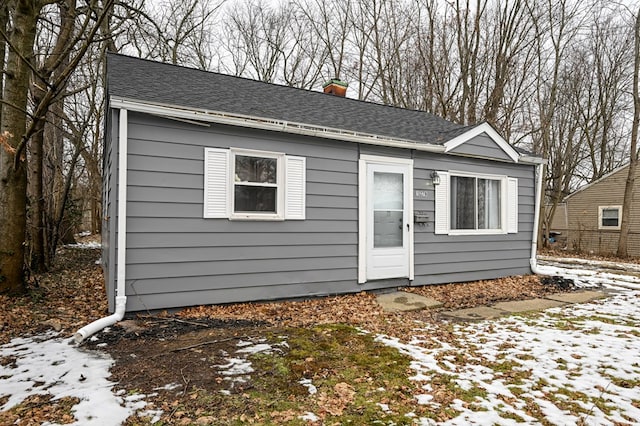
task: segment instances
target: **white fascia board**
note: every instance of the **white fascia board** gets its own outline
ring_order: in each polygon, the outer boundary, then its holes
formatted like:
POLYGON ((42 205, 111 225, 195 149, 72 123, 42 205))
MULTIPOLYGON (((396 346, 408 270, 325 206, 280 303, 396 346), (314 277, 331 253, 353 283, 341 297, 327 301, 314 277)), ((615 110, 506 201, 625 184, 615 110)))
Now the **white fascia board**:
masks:
POLYGON ((336 140, 399 148, 438 153, 445 153, 445 147, 441 145, 436 145, 404 139, 399 139, 366 133, 285 121, 209 110, 198 110, 176 106, 142 102, 123 98, 111 97, 109 107, 162 116, 237 126, 251 128, 326 138, 336 140))
POLYGON ((506 142, 495 130, 489 123, 483 123, 452 139, 444 144, 445 152, 448 152, 467 142, 473 138, 483 133, 487 134, 516 164, 519 160, 520 156, 517 151, 506 142))
POLYGON ((535 165, 544 164, 544 165, 548 164, 548 160, 542 157, 539 157, 527 155, 522 155, 520 158, 519 162, 522 163, 531 164, 535 165))

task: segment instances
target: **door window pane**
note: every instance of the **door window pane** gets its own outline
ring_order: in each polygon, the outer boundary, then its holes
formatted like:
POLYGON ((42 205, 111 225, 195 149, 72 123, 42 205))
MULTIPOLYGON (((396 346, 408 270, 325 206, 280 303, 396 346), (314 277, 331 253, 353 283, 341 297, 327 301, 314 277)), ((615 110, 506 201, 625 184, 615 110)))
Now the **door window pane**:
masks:
POLYGON ((403 175, 398 173, 390 173, 374 172, 373 198, 374 202, 374 210, 385 209, 403 210, 403 175))
POLYGON ((374 247, 403 247, 404 211, 403 173, 396 173, 374 172, 373 181, 374 239, 374 247))
POLYGON ((397 211, 379 210, 381 211, 374 211, 374 247, 403 247, 403 210, 397 211))

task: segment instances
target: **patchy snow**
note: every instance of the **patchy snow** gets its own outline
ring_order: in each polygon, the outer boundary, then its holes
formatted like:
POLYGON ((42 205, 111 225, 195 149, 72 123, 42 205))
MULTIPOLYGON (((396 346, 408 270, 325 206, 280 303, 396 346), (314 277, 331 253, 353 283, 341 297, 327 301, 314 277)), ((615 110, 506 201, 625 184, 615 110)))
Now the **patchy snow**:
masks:
POLYGON ((539 272, 546 275, 556 275, 573 280, 578 287, 595 287, 602 286, 608 288, 623 288, 636 290, 640 290, 640 277, 634 275, 630 275, 624 272, 640 272, 640 266, 636 265, 607 262, 579 259, 560 259, 546 258, 538 263, 539 272))
MULTIPOLYGON (((239 341, 236 346, 240 348, 235 351, 236 356, 229 357, 225 352, 225 364, 215 365, 223 376, 225 376, 224 380, 229 381, 232 389, 236 383, 245 383, 250 379, 249 375, 255 371, 250 360, 245 357, 259 353, 263 353, 268 354, 272 353, 273 347, 265 343, 255 343, 247 341, 239 341)), ((264 342, 264 339, 259 340, 264 342)))
POLYGON ((99 249, 102 247, 100 242, 99 242, 91 241, 93 242, 88 242, 72 244, 68 244, 63 247, 69 248, 84 249, 99 249))
POLYGON ((236 353, 239 353, 254 354, 262 352, 263 353, 271 353, 272 346, 268 344, 263 343, 261 344, 257 344, 250 346, 244 347, 242 348, 237 350, 236 353))
POLYGON ((110 367, 114 363, 111 357, 103 353, 85 350, 71 345, 72 339, 63 339, 52 333, 29 338, 16 338, 9 343, 0 347, 0 357, 9 360, 15 359, 14 363, 0 363, 0 397, 9 397, 0 410, 5 411, 19 404, 32 395, 52 394, 55 400, 66 397, 77 397, 81 401, 72 408, 78 425, 118 425, 136 411, 145 407, 144 395, 132 395, 125 397, 112 392, 115 383, 108 380, 110 367))
MULTIPOLYGON (((603 265, 589 261, 573 262, 569 265, 544 259, 539 268, 544 272, 575 280, 580 287, 598 286, 614 290, 609 298, 584 304, 569 305, 532 315, 512 316, 486 322, 451 325, 452 338, 442 341, 437 340, 439 329, 434 325, 417 323, 415 337, 407 343, 384 336, 377 336, 378 340, 396 348, 412 358, 413 380, 420 381, 421 389, 415 396, 415 403, 434 410, 447 410, 455 414, 445 425, 539 423, 571 425, 582 424, 614 425, 640 423, 640 334, 640 277, 624 264, 603 265), (434 376, 447 379, 459 398, 444 407, 434 376)), ((108 380, 113 360, 105 354, 76 347, 55 333, 29 338, 17 338, 0 348, 0 397, 4 402, 0 410, 8 410, 33 395, 51 394, 54 398, 75 397, 80 401, 72 409, 78 425, 118 425, 131 415, 147 416, 154 423, 163 413, 146 404, 146 395, 114 391, 115 383, 108 380)), ((287 346, 286 341, 271 346, 259 340, 239 342, 234 353, 225 355, 225 361, 216 367, 230 383, 245 381, 254 370, 248 357, 253 354, 277 351, 287 346)), ((434 424, 433 420, 410 413, 408 417, 422 425, 434 424)), ((318 391, 309 378, 299 381, 313 395, 318 391)), ((312 422, 320 421, 315 414, 308 412, 298 418, 312 422)), ((156 390, 175 390, 181 385, 173 383, 156 390)), ((390 407, 379 403, 380 408, 385 411, 390 407)), ((222 394, 231 394, 231 390, 221 390, 222 394)))
POLYGON ((311 412, 307 412, 302 416, 297 417, 305 421, 315 422, 319 422, 320 420, 320 418, 313 413, 311 412))
POLYGON ((238 358, 233 357, 229 358, 226 358, 227 364, 216 365, 220 370, 221 374, 228 376, 238 376, 247 375, 254 372, 250 361, 243 358, 238 358))
MULTIPOLYGON (((377 336, 378 340, 397 349, 413 358, 411 365, 415 373, 412 379, 424 382, 423 392, 416 396, 417 402, 435 409, 444 408, 435 402, 429 383, 436 376, 447 379, 457 388, 456 395, 466 395, 467 401, 454 400, 448 408, 459 413, 443 425, 490 424, 506 425, 518 423, 539 424, 542 417, 546 423, 567 425, 588 424, 608 425, 638 423, 640 419, 640 363, 637 358, 640 348, 640 292, 629 290, 638 280, 635 276, 584 269, 565 268, 556 265, 543 267, 549 272, 575 280, 587 287, 595 284, 619 290, 608 299, 550 309, 537 315, 515 316, 479 323, 453 324, 453 339, 446 343, 427 336, 437 334, 435 327, 430 325, 419 331, 422 336, 407 343, 384 336, 377 336), (538 407, 538 414, 531 411, 531 407, 538 407)), ((435 425, 432 419, 422 418, 420 425, 435 425)))
POLYGON ((307 388, 309 395, 313 395, 317 393, 317 388, 316 386, 312 384, 312 380, 310 379, 304 378, 299 381, 300 382, 298 383, 307 388))
POLYGON ((376 403, 376 405, 380 407, 383 412, 387 413, 391 413, 391 411, 388 404, 380 403, 376 403))
POLYGON ((153 389, 155 390, 165 390, 169 391, 181 388, 182 386, 182 384, 175 383, 171 383, 164 386, 155 388, 153 389))

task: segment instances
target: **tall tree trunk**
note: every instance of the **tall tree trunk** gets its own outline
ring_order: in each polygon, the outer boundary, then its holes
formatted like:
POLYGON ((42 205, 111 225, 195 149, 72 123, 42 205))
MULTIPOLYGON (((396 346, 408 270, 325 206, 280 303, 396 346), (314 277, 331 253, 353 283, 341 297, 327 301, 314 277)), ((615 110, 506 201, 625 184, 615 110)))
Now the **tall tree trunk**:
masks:
MULTIPOLYGON (((31 234, 31 257, 30 261, 31 269, 35 272, 43 272, 47 270, 46 260, 45 237, 45 223, 44 219, 45 209, 45 199, 43 187, 44 137, 44 121, 39 121, 37 125, 38 127, 31 140, 31 182, 33 192, 30 206, 31 234)), ((39 102, 38 96, 35 96, 37 102, 39 102)))
POLYGON ((633 197, 633 190, 638 160, 637 143, 638 133, 640 122, 640 95, 639 91, 640 65, 640 10, 638 10, 635 26, 634 35, 634 61, 633 84, 634 115, 633 117, 630 150, 630 160, 624 195, 620 234, 617 251, 617 256, 622 257, 628 257, 628 237, 630 226, 630 216, 633 197))
MULTIPOLYGON (((6 4, 2 4, 4 5, 0 5, 0 29, 6 33, 8 24, 8 9, 6 4)), ((6 46, 6 42, 4 39, 0 39, 0 69, 5 70, 6 46)), ((0 98, 4 99, 4 79, 0 77, 0 98)), ((0 123, 2 123, 2 111, 0 106, 0 123)))
POLYGON ((10 43, 14 47, 9 49, 5 71, 5 84, 2 108, 2 133, 8 138, 0 150, 0 236, 0 293, 19 293, 25 291, 24 274, 24 254, 25 250, 27 175, 26 155, 16 161, 16 150, 26 132, 27 118, 26 112, 31 70, 25 60, 33 62, 33 50, 39 6, 33 0, 22 0, 16 2, 12 17, 12 30, 9 36, 10 43))

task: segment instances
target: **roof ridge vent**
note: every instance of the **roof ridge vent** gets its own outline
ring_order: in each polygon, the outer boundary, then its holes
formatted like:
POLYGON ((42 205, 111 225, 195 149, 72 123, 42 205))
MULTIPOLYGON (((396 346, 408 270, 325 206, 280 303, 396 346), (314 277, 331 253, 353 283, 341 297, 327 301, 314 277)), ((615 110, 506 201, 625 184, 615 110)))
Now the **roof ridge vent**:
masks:
POLYGON ((334 95, 334 96, 345 97, 348 86, 348 83, 337 78, 333 78, 323 85, 323 89, 324 93, 334 95))

